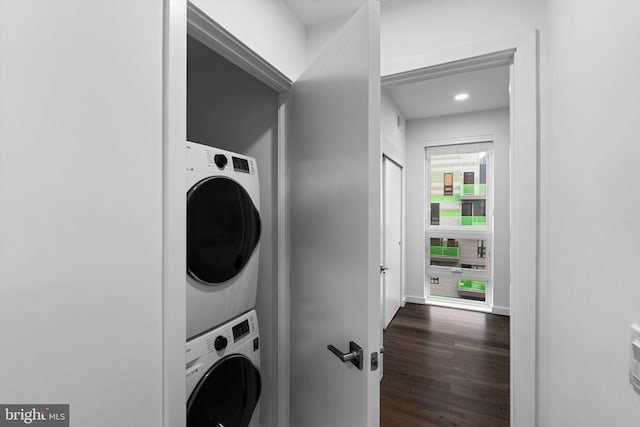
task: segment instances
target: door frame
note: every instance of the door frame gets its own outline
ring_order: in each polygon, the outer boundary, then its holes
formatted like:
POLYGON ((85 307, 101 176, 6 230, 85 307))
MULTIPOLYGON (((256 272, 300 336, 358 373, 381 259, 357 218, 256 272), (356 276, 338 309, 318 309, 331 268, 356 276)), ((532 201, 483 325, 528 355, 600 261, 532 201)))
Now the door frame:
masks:
POLYGON ((163 118, 162 141, 163 162, 162 169, 162 303, 162 405, 163 409, 162 420, 163 427, 184 427, 186 422, 185 352, 186 333, 186 202, 184 189, 185 171, 185 155, 182 141, 186 141, 186 86, 187 36, 186 0, 163 0, 163 35, 163 101, 162 114, 163 118))
POLYGON ((278 325, 273 334, 277 337, 276 355, 277 365, 275 379, 277 391, 276 423, 285 427, 289 425, 289 326, 288 297, 289 293, 288 270, 288 233, 286 213, 286 178, 285 171, 286 123, 288 99, 287 93, 293 82, 193 4, 184 0, 164 0, 163 83, 163 239, 162 308, 163 330, 163 392, 163 427, 184 427, 186 423, 186 393, 184 383, 186 328, 186 298, 184 286, 186 266, 186 212, 184 208, 184 175, 185 161, 183 144, 186 140, 186 95, 187 33, 278 93, 278 136, 276 161, 277 177, 276 229, 274 233, 278 250, 278 261, 274 266, 277 278, 277 295, 273 297, 276 304, 273 318, 263 320, 264 324, 278 325))
POLYGON ((539 78, 538 51, 539 37, 537 29, 524 33, 514 34, 409 58, 382 65, 382 87, 444 76, 459 72, 477 70, 512 63, 510 119, 510 203, 511 225, 510 248, 510 281, 511 303, 510 311, 511 367, 511 426, 532 427, 537 425, 538 330, 539 224, 539 78))
MULTIPOLYGON (((386 243, 386 236, 384 232, 384 227, 386 218, 385 214, 386 200, 386 190, 385 160, 392 162, 400 168, 401 176, 401 201, 400 205, 401 211, 401 222, 400 269, 400 307, 404 307, 406 302, 405 291, 405 222, 404 218, 405 212, 405 168, 402 163, 396 160, 391 156, 384 152, 382 153, 381 174, 381 200, 382 204, 381 217, 382 222, 381 237, 382 250, 381 257, 381 265, 383 265, 384 257, 384 246, 386 243)), ((383 331, 385 328, 385 321, 384 317, 385 311, 385 305, 384 290, 383 288, 382 303, 381 307, 382 311, 380 316, 383 331)))

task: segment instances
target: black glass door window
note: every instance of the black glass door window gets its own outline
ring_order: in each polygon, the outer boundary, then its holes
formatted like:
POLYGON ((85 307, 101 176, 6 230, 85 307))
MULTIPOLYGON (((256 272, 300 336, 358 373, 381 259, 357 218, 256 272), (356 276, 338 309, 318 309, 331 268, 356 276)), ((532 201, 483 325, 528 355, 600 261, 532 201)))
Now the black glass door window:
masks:
POLYGON ((200 282, 212 285, 222 283, 234 277, 248 262, 259 241, 261 229, 261 225, 259 213, 245 189, 233 180, 222 177, 209 177, 199 182, 191 188, 187 195, 187 267, 189 275, 200 282))
POLYGON ((209 427, 213 426, 238 427, 247 427, 260 397, 261 389, 261 377, 259 372, 253 365, 249 359, 242 355, 233 355, 221 360, 206 373, 195 388, 187 403, 187 427, 209 427))
POLYGON ((470 202, 463 202, 462 204, 461 215, 464 216, 472 216, 473 214, 473 204, 470 202))
POLYGON ((438 203, 431 203, 431 225, 439 225, 440 223, 440 204, 438 203))
POLYGON ((475 176, 474 172, 464 172, 463 178, 463 182, 465 185, 474 184, 475 176))

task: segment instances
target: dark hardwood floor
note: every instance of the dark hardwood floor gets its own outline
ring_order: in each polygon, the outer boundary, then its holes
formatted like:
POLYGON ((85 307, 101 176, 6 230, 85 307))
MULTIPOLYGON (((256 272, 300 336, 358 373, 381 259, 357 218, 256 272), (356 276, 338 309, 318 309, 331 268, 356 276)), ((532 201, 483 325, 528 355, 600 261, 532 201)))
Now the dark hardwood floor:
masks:
POLYGON ((453 426, 476 427, 508 427, 510 411, 509 369, 510 365, 509 317, 448 308, 414 304, 409 304, 400 309, 384 334, 384 375, 381 384, 381 427, 453 426))

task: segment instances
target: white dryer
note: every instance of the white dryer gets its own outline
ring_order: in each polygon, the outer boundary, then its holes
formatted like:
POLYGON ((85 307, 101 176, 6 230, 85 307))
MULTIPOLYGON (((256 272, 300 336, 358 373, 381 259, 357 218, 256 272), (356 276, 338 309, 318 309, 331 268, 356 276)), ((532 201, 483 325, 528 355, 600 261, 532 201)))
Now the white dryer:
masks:
POLYGON ((259 401, 261 390, 259 331, 256 312, 252 310, 228 323, 221 326, 188 342, 186 346, 186 355, 187 427, 253 427, 258 426, 259 410, 259 401))
POLYGON ((261 225, 259 210, 259 185, 257 165, 254 158, 191 142, 186 143, 187 230, 187 334, 188 340, 255 307, 261 225))

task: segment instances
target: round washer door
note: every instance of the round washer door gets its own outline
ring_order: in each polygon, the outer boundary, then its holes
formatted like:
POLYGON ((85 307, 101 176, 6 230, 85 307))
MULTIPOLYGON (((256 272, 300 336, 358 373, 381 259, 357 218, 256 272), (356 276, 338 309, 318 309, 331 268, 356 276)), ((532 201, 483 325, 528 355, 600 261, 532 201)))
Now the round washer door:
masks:
POLYGON ((245 189, 234 180, 224 177, 209 177, 200 181, 191 188, 187 194, 187 269, 190 276, 203 284, 212 285, 223 283, 232 278, 243 269, 248 262, 259 241, 261 230, 260 214, 245 189))
POLYGON ((202 378, 192 393, 187 403, 187 427, 209 427, 213 426, 236 427, 248 427, 261 393, 261 377, 259 372, 247 357, 242 355, 232 355, 218 361, 202 378))

